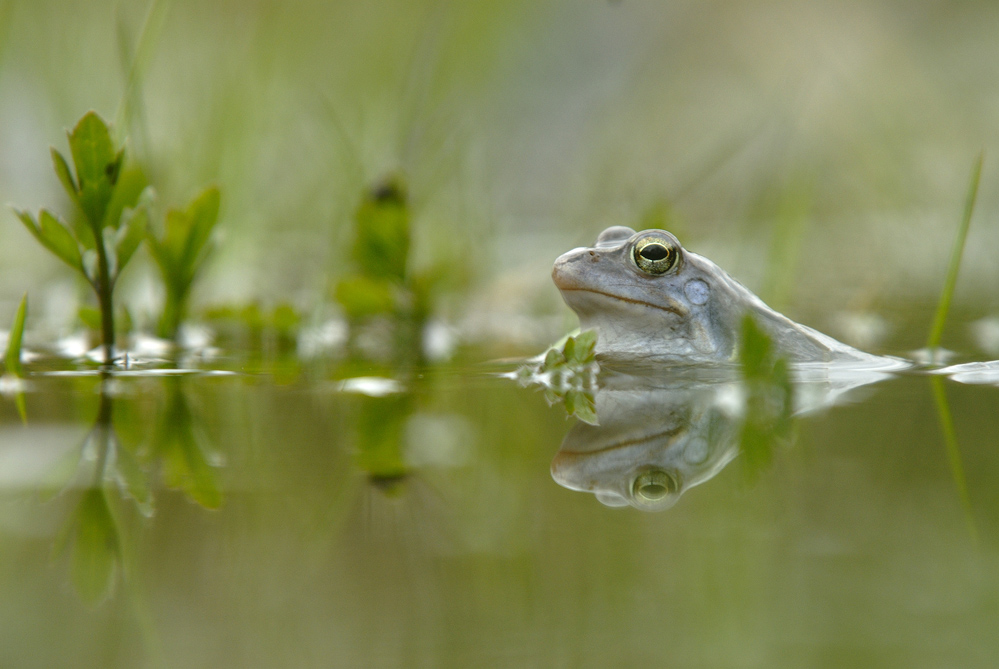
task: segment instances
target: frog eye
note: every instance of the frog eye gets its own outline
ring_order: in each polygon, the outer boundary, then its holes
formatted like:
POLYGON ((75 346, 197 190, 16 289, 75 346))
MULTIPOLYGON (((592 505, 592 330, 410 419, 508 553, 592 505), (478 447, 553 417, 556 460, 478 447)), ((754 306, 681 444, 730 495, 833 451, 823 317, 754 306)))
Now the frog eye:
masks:
POLYGON ((632 493, 634 500, 646 504, 655 504, 676 493, 679 488, 677 479, 667 471, 656 469, 652 469, 642 473, 636 477, 632 485, 632 493))
POLYGON ((634 246, 633 252, 636 265, 643 271, 649 274, 658 275, 664 274, 675 265, 678 255, 677 250, 672 242, 663 237, 655 236, 650 236, 637 241, 634 246))

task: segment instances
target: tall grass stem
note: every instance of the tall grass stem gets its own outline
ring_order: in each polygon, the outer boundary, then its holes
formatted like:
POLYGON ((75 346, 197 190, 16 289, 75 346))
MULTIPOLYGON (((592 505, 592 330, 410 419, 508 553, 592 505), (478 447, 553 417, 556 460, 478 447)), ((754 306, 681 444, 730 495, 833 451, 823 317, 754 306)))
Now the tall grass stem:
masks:
POLYGON ((936 349, 940 345, 954 290, 962 258, 963 252, 975 205, 984 158, 984 150, 978 157, 973 167, 971 178, 965 202, 963 216, 953 248, 947 274, 928 341, 927 346, 930 350, 936 349))

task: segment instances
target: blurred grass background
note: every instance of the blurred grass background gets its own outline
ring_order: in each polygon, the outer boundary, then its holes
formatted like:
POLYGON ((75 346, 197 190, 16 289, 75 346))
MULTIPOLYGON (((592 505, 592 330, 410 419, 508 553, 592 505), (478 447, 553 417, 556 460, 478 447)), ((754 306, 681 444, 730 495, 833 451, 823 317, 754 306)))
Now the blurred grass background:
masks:
MULTIPOLYGON (((414 266, 444 261, 461 266, 467 284, 441 307, 452 319, 467 311, 565 313, 547 275, 555 255, 587 243, 607 224, 637 224, 652 207, 665 202, 666 220, 687 246, 710 257, 793 316, 933 302, 940 288, 972 161, 983 148, 988 158, 957 295, 980 316, 997 306, 999 230, 993 221, 999 201, 990 160, 999 139, 999 7, 986 2, 768 2, 548 1, 208 2, 185 1, 35 3, 7 0, 0 5, 0 202, 68 207, 50 170, 47 146, 65 147, 64 130, 90 108, 116 119, 133 65, 135 72, 125 128, 131 153, 147 166, 163 207, 183 204, 206 182, 223 190, 222 244, 195 298, 196 305, 290 301, 308 315, 330 304, 330 283, 345 271, 352 215, 365 187, 395 169, 406 174, 414 204, 414 266)), ((63 306, 81 291, 5 210, 0 216, 0 322, 27 289, 38 302, 33 317, 53 327, 75 316, 63 306)), ((126 274, 122 295, 135 309, 155 300, 146 257, 126 274)))

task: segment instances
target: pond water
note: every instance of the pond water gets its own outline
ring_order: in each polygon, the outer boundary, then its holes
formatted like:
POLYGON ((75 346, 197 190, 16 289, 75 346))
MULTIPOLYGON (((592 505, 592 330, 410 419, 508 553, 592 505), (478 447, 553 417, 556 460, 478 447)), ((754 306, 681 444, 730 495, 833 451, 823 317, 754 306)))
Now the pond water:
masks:
POLYGON ((829 384, 796 385, 800 410, 765 457, 741 454, 728 383, 645 373, 643 384, 604 375, 596 400, 600 428, 579 423, 536 391, 501 377, 513 364, 437 367, 391 381, 376 369, 345 384, 319 364, 276 358, 262 363, 222 356, 187 373, 133 372, 108 378, 37 363, 28 379, 26 426, 11 400, 0 405, 0 665, 12 667, 271 666, 991 666, 999 652, 999 579, 997 542, 999 389, 911 371, 887 375, 838 395, 829 384), (950 416, 955 440, 947 442, 940 422, 950 416), (670 507, 654 514, 631 507, 670 507))

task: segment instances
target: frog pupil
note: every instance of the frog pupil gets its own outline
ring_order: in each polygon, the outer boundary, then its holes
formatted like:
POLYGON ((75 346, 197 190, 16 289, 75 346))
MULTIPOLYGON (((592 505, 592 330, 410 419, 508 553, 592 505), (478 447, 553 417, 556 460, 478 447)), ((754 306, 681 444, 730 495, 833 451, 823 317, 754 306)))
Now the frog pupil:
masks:
POLYGON ((657 261, 665 259, 669 256, 669 250, 661 244, 656 243, 652 243, 643 247, 638 253, 644 258, 651 261, 657 261))

